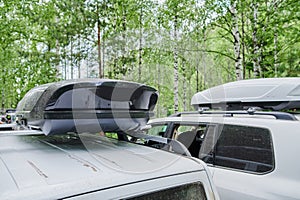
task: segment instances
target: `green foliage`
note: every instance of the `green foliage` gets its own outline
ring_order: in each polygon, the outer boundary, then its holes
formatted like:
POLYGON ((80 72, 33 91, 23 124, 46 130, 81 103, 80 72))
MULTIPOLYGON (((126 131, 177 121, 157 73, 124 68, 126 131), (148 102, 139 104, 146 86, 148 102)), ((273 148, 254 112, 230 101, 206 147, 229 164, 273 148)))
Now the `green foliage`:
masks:
POLYGON ((2 0, 0 4, 0 82, 1 86, 0 99, 2 109, 9 107, 16 107, 18 102, 28 90, 37 85, 62 79, 89 77, 97 77, 99 68, 103 70, 104 77, 137 81, 153 86, 159 90, 160 95, 156 111, 157 116, 165 116, 174 112, 174 84, 178 83, 179 110, 190 109, 190 99, 194 93, 212 86, 226 82, 235 80, 235 65, 236 59, 234 49, 234 20, 231 6, 236 2, 237 19, 240 36, 241 55, 244 74, 244 78, 254 78, 254 62, 260 65, 259 77, 270 77, 299 76, 300 68, 300 50, 299 1, 287 0, 283 1, 243 0, 230 1, 226 0, 167 0, 163 1, 149 0, 49 0, 45 1, 29 0, 2 0), (178 81, 174 77, 174 67, 176 61, 178 68, 178 81), (255 19, 255 5, 259 10, 255 19), (176 39, 174 34, 176 30, 176 39))

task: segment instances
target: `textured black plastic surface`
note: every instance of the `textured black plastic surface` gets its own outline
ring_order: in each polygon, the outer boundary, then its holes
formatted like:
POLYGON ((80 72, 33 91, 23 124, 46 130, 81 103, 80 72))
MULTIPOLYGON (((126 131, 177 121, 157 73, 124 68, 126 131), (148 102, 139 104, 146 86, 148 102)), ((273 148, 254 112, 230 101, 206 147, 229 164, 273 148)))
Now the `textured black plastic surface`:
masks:
POLYGON ((158 96, 157 92, 154 88, 141 84, 132 82, 104 79, 85 79, 81 80, 73 80, 57 82, 39 86, 30 90, 20 102, 17 108, 17 115, 25 126, 29 128, 40 129, 46 134, 63 134, 67 132, 79 132, 112 131, 124 131, 133 129, 145 124, 153 114, 153 110, 156 104, 158 96))

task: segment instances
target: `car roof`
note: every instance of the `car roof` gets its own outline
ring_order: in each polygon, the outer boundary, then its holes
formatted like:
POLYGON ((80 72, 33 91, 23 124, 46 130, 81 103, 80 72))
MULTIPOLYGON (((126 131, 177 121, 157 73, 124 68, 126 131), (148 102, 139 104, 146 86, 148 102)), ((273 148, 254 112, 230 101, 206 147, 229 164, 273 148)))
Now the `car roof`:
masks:
POLYGON ((247 115, 249 114, 234 116, 224 116, 224 114, 191 114, 187 115, 177 116, 172 116, 161 118, 155 118, 148 121, 148 125, 155 124, 164 124, 173 122, 174 123, 190 124, 197 123, 206 123, 204 124, 210 123, 229 124, 244 125, 261 126, 265 127, 269 127, 270 125, 274 126, 284 124, 282 125, 287 126, 289 124, 295 124, 295 125, 300 127, 300 123, 299 120, 279 120, 274 117, 271 115, 247 115))
POLYGON ((7 197, 23 197, 27 195, 37 195, 42 192, 43 198, 61 198, 70 195, 85 193, 90 191, 97 190, 140 181, 179 174, 194 171, 200 171, 205 170, 203 166, 191 158, 156 149, 118 140, 90 134, 82 134, 78 136, 73 135, 57 136, 34 135, 18 136, 0 136, 0 198, 4 199, 7 197))

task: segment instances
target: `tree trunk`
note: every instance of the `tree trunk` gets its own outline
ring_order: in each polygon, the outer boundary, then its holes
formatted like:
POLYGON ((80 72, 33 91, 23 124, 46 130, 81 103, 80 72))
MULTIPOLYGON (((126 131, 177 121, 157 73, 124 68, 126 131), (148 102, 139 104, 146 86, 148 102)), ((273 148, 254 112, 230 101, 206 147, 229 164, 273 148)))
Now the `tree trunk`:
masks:
POLYGON ((196 92, 199 92, 199 83, 200 85, 199 76, 199 63, 197 60, 196 67, 196 92))
MULTIPOLYGON (((126 56, 126 36, 127 32, 126 34, 127 26, 127 13, 125 8, 123 11, 123 15, 122 20, 123 30, 121 34, 122 36, 123 41, 122 46, 122 55, 123 53, 122 57, 125 58, 126 56)), ((122 60, 122 71, 123 79, 127 78, 125 77, 127 73, 127 62, 126 64, 125 60, 122 60)))
MULTIPOLYGON (((203 72, 203 87, 206 88, 206 84, 208 83, 207 76, 207 72, 206 57, 206 52, 203 51, 201 54, 202 56, 203 72)), ((206 34, 204 31, 203 38, 203 49, 206 49, 206 34)))
POLYGON ((184 60, 182 63, 183 83, 183 108, 185 112, 187 109, 187 102, 186 104, 187 100, 187 89, 186 80, 185 65, 184 60))
POLYGON ((259 51, 259 46, 257 38, 257 11, 258 13, 257 3, 255 2, 252 3, 253 17, 253 31, 252 35, 253 45, 253 74, 254 78, 256 78, 260 76, 260 61, 259 56, 260 58, 259 51))
MULTIPOLYGON (((56 70, 56 74, 57 78, 59 76, 60 66, 60 48, 59 41, 57 38, 55 42, 56 43, 55 45, 56 53, 55 51, 57 59, 56 68, 57 72, 56 70)), ((59 18, 58 20, 57 16, 55 20, 58 25, 59 22, 59 18)), ((62 75, 61 73, 61 77, 62 79, 62 75)))
POLYGON ((139 31, 139 59, 138 74, 138 82, 141 82, 142 70, 142 52, 143 54, 142 50, 143 52, 142 39, 143 35, 142 30, 142 24, 143 26, 142 21, 143 13, 143 9, 141 6, 140 10, 139 31))
POLYGON ((177 40, 177 20, 178 16, 176 15, 175 14, 174 27, 174 40, 175 44, 174 45, 174 111, 175 113, 178 112, 179 103, 178 102, 178 80, 179 82, 178 73, 178 59, 177 44, 176 46, 177 40))
POLYGON ((105 67, 105 47, 106 49, 104 36, 105 34, 105 29, 102 30, 103 35, 102 44, 102 64, 101 62, 102 66, 102 78, 105 78, 105 73, 104 73, 106 68, 105 67))
POLYGON ((275 70, 274 68, 275 73, 274 76, 277 77, 278 77, 278 57, 277 53, 278 39, 277 25, 275 25, 274 30, 274 64, 275 70))
POLYGON ((237 8, 236 10, 237 1, 234 1, 234 2, 231 8, 231 13, 233 17, 233 28, 234 44, 235 62, 236 79, 238 80, 242 80, 243 79, 242 64, 242 60, 240 54, 240 45, 241 47, 240 40, 240 36, 238 23, 237 8))
POLYGON ((78 36, 78 41, 79 55, 77 58, 77 61, 76 61, 78 68, 78 77, 80 80, 81 76, 81 38, 79 34, 78 36))
MULTIPOLYGON (((103 25, 102 30, 102 44, 101 42, 102 46, 102 64, 101 62, 102 66, 102 78, 105 78, 105 72, 106 68, 105 67, 105 48, 106 48, 105 44, 106 46, 105 41, 105 25, 103 25)), ((104 6, 105 4, 104 12, 104 16, 105 16, 109 15, 107 13, 107 2, 108 1, 104 0, 104 6)))
POLYGON ((65 47, 64 49, 64 56, 65 54, 64 63, 64 80, 67 80, 67 51, 65 47))
POLYGON ((56 40, 56 53, 57 61, 56 68, 57 72, 56 70, 57 77, 58 77, 60 69, 59 70, 60 64, 59 66, 60 62, 60 53, 59 49, 60 51, 59 42, 57 38, 56 40))
MULTIPOLYGON (((159 62, 157 65, 156 63, 157 69, 157 77, 156 75, 157 79, 157 90, 160 91, 161 91, 161 86, 160 88, 161 82, 161 73, 160 69, 161 67, 159 62)), ((156 107, 157 108, 156 113, 156 117, 160 117, 161 113, 160 115, 160 101, 158 101, 156 107)), ((161 54, 159 54, 159 57, 161 57, 161 54)))
MULTIPOLYGON (((197 50, 196 57, 196 92, 199 92, 201 87, 200 86, 201 83, 199 79, 199 64, 200 60, 199 57, 201 56, 198 56, 199 48, 199 43, 197 42, 196 46, 197 50)), ((200 37, 199 34, 198 35, 197 33, 198 37, 200 37)))
POLYGON ((75 78, 73 77, 74 73, 74 71, 73 67, 74 69, 73 64, 73 39, 71 36, 70 49, 71 47, 70 54, 70 59, 71 73, 71 79, 75 78))
MULTIPOLYGON (((243 76, 245 79, 246 75, 246 68, 245 53, 246 46, 245 43, 245 18, 243 10, 242 12, 242 17, 241 21, 242 25, 241 23, 242 29, 242 62, 243 76)), ((244 5, 241 5, 241 7, 243 6, 244 8, 244 5)), ((243 3, 243 1, 240 2, 243 3)))
MULTIPOLYGON (((1 108, 3 112, 5 108, 5 87, 2 86, 1 89, 1 108)), ((5 76, 5 69, 2 65, 3 69, 2 67, 2 74, 4 75, 2 80, 2 84, 5 85, 6 85, 5 76)))
MULTIPOLYGON (((274 29, 274 77, 278 77, 278 65, 279 67, 278 60, 278 24, 275 24, 274 29)), ((274 2, 274 8, 272 9, 277 10, 277 4, 278 3, 274 2)), ((277 14, 273 17, 276 17, 276 20, 278 16, 276 16, 277 14)))
POLYGON ((104 77, 102 75, 103 72, 102 71, 101 54, 101 30, 100 21, 98 18, 97 27, 97 39, 98 55, 98 62, 99 74, 99 78, 100 78, 104 77))

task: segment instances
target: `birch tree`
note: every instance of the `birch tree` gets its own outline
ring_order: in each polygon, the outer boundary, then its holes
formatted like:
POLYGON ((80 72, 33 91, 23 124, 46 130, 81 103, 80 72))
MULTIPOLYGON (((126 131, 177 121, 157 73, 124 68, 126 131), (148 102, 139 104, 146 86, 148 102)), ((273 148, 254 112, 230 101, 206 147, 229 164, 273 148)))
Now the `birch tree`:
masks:
POLYGON ((238 17, 237 4, 237 0, 234 0, 232 5, 230 8, 230 12, 232 16, 232 29, 233 27, 232 33, 234 40, 234 49, 235 61, 236 79, 239 80, 243 79, 242 65, 241 52, 241 45, 239 28, 238 17))
POLYGON ((252 4, 253 16, 253 31, 252 35, 253 45, 253 74, 254 78, 256 78, 260 76, 260 60, 259 51, 260 47, 258 43, 257 35, 257 31, 258 13, 258 5, 256 1, 254 0, 253 0, 252 4))

